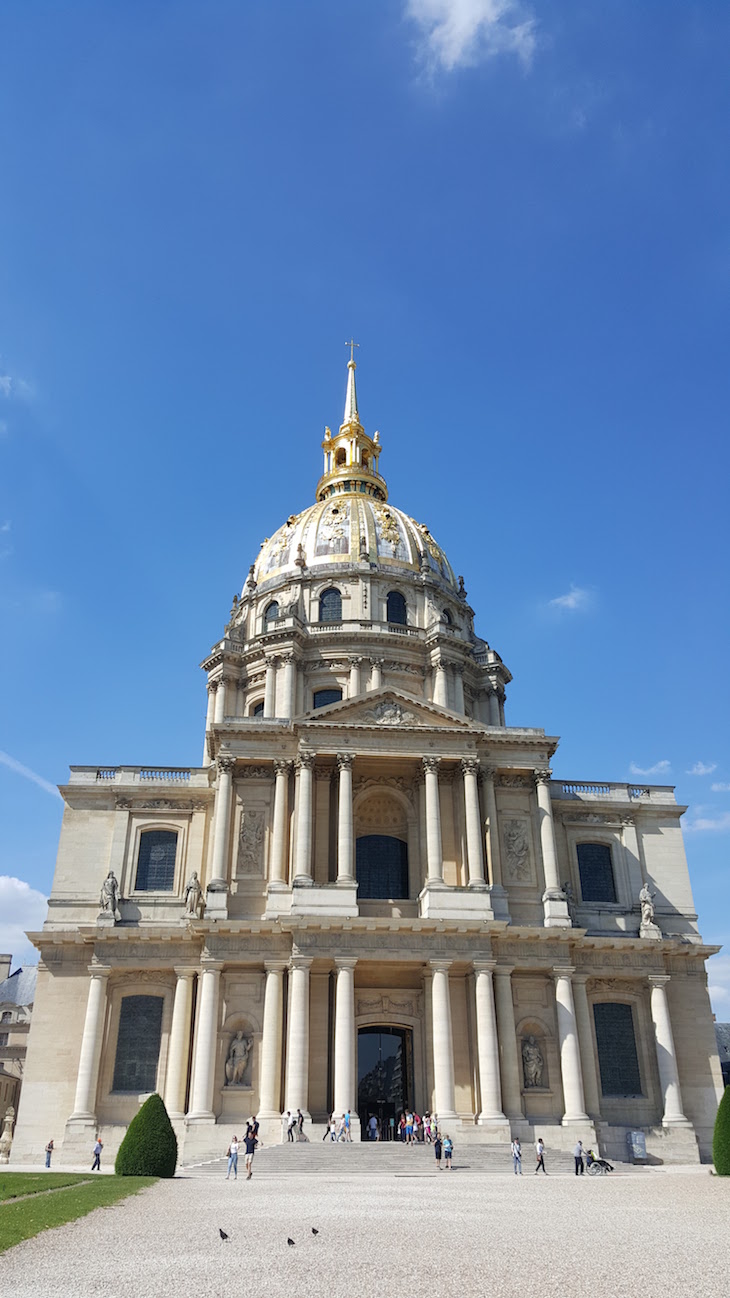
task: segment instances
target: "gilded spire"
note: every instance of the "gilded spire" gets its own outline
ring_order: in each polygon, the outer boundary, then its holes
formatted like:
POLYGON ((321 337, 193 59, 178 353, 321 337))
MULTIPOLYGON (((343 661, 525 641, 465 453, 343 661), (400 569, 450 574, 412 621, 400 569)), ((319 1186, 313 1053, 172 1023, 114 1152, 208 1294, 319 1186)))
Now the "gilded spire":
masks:
POLYGON ((354 348, 360 346, 352 339, 344 345, 350 347, 351 354, 348 363, 348 374, 343 423, 340 428, 352 427, 361 428, 358 409, 355 377, 356 365, 354 358, 354 348))

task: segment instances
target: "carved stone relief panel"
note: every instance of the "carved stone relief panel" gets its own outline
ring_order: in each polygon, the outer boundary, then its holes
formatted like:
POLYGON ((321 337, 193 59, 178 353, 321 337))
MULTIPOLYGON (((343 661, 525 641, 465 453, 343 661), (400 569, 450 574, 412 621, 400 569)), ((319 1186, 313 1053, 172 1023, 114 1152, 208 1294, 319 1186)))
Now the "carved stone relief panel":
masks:
POLYGON ((527 815, 512 814, 504 816, 501 820, 502 854, 503 871, 505 882, 509 884, 525 885, 536 884, 536 876, 531 844, 531 822, 527 815))
POLYGON ((236 870, 237 875, 264 875, 264 844, 266 817, 263 808, 244 806, 241 813, 238 840, 238 848, 236 870))
POLYGON ((356 1015, 383 1015, 386 1019, 403 1015, 411 1018, 420 1016, 422 1008, 422 995, 417 992, 396 991, 379 993, 364 990, 356 995, 356 1015))

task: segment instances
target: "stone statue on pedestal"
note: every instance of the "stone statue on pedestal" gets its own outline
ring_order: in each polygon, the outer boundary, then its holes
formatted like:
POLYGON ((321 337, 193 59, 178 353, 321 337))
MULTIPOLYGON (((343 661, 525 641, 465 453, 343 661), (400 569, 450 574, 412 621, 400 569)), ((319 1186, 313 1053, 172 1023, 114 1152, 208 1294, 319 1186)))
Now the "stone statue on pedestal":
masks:
POLYGON ((231 1042, 225 1066, 226 1086, 241 1086, 244 1082, 244 1076, 252 1045, 252 1040, 244 1036, 243 1031, 239 1030, 231 1042))
POLYGON ((187 883, 185 889, 184 897, 185 903, 185 909, 184 913, 186 917, 199 918, 201 914, 203 907, 202 889, 197 872, 198 871, 194 871, 187 883))
POLYGON ((522 1050, 523 1071, 525 1088, 541 1087, 543 1083, 544 1059, 534 1035, 530 1035, 523 1041, 522 1050))
POLYGON ((641 908, 641 926, 655 924, 655 911, 653 901, 655 894, 652 893, 647 882, 645 882, 639 894, 639 900, 641 908))
POLYGON ((100 916, 105 918, 110 917, 114 923, 122 918, 119 909, 119 903, 121 899, 120 890, 114 872, 110 870, 101 887, 100 900, 100 916))
POLYGON ((565 896, 569 917, 573 926, 576 922, 576 911, 575 898, 571 882, 567 881, 562 884, 562 889, 565 896))

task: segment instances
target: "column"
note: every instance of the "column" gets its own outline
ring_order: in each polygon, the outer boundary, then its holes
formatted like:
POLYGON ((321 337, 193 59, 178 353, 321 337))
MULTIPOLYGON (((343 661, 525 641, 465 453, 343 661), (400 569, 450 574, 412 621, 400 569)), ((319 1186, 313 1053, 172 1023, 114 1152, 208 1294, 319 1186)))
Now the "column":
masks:
POLYGON ((563 1125, 588 1122, 588 1116, 585 1111, 585 1104, 581 1063, 571 980, 573 969, 566 966, 554 969, 558 1031, 560 1047, 561 1070, 565 1109, 562 1121, 563 1125))
POLYGON ((465 705, 463 676, 461 668, 455 665, 453 669, 454 677, 454 710, 463 715, 465 711, 465 705))
POLYGON ((217 682, 209 682, 207 688, 207 704, 205 730, 204 747, 202 765, 207 766, 210 762, 210 755, 208 751, 207 736, 210 729, 213 723, 215 712, 215 696, 217 688, 217 682))
POLYGON ((295 707, 296 685, 296 665, 293 653, 287 653, 282 656, 280 661, 283 665, 282 698, 282 716, 288 718, 294 717, 295 707))
POLYGON ((566 900, 561 888, 558 869, 552 807, 549 784, 552 772, 548 769, 534 772, 537 796, 540 837, 545 883, 545 891, 543 895, 544 921, 546 927, 571 927, 571 922, 568 913, 566 900))
POLYGON ((349 684, 348 697, 353 698, 360 694, 361 687, 360 678, 360 674, 362 659, 359 657, 350 657, 348 661, 350 666, 349 684))
POLYGON ((357 961, 353 958, 339 958, 335 960, 336 972, 335 1026, 334 1039, 334 1111, 339 1115, 349 1110, 353 1115, 356 1111, 356 1044, 354 988, 354 971, 357 961))
POLYGON ((164 1101, 171 1119, 180 1119, 184 1118, 188 1070, 193 989, 193 981, 196 970, 192 968, 176 968, 175 972, 177 976, 170 1033, 164 1101))
POLYGON ((482 843, 482 832, 477 780, 479 771, 479 761, 475 758, 462 759, 460 763, 464 784, 466 832, 469 888, 485 889, 484 862, 482 843))
POLYGON ((353 816, 352 793, 352 771, 353 755, 348 753, 337 753, 337 762, 339 773, 337 865, 337 883, 352 884, 354 881, 353 858, 353 816))
POLYGON ((75 1092, 74 1110, 70 1120, 95 1121, 96 1097, 107 1000, 107 984, 111 967, 91 965, 89 969, 90 981, 75 1092))
POLYGON ((434 696, 433 700, 435 704, 444 707, 448 707, 448 690, 445 664, 440 660, 435 666, 434 691, 434 696))
POLYGON ((432 1026, 435 1096, 436 1109, 440 1122, 456 1119, 452 1027, 448 971, 451 961, 429 961, 432 974, 432 1026))
POLYGON ((371 659, 370 689, 375 690, 380 688, 382 684, 382 671, 383 659, 377 658, 371 659))
POLYGON ((443 884, 443 866, 438 775, 439 757, 425 757, 422 759, 425 776, 425 805, 427 864, 427 883, 443 884))
POLYGON ((500 727, 500 713, 498 696, 495 689, 491 688, 488 692, 488 722, 489 726, 500 727))
POLYGON ((204 1121, 214 1121, 213 1104, 219 1009, 219 987, 222 964, 217 962, 207 962, 203 965, 199 980, 200 1002, 196 1035, 190 1109, 187 1120, 191 1122, 204 1121))
POLYGON ((288 830, 288 793, 291 762, 278 760, 273 762, 275 774, 274 809, 270 873, 270 884, 276 887, 285 887, 288 881, 287 860, 288 830))
POLYGON ((224 719, 226 712, 227 693, 226 688, 227 683, 225 679, 221 677, 217 683, 217 688, 215 698, 214 719, 215 723, 221 723, 224 719))
POLYGON ((496 966, 494 970, 495 1003, 500 1057, 500 1067, 504 1110, 508 1119, 519 1119, 523 1118, 522 1103, 522 1082, 520 1064, 518 1056, 511 979, 512 967, 504 966, 496 966))
POLYGON ((586 1111, 591 1118, 600 1118, 600 1098, 591 1024, 591 1016, 586 987, 588 975, 575 973, 572 980, 576 1022, 582 1071, 586 1111))
POLYGON ((211 884, 227 884, 228 876, 228 857, 232 792, 232 773, 235 766, 235 757, 228 755, 222 755, 217 758, 218 784, 215 794, 213 852, 211 868, 211 884))
POLYGON ((664 1108, 662 1125, 690 1125, 683 1112, 682 1101, 674 1042, 666 988, 669 978, 667 974, 648 978, 651 991, 651 1013, 654 1027, 657 1061, 664 1108))
POLYGON ((329 883, 330 843, 330 813, 332 772, 331 768, 318 765, 315 769, 315 831, 313 872, 315 883, 322 885, 329 883))
POLYGON ((314 753, 301 753, 297 759, 296 764, 299 776, 297 784, 296 823, 296 869, 294 883, 298 885, 310 885, 312 881, 312 802, 314 753))
POLYGON ((284 962, 269 961, 265 962, 266 978, 264 1000, 261 1058, 261 1068, 259 1118, 274 1118, 280 1116, 281 1065, 282 1059, 283 1002, 284 974, 286 966, 284 962))
POLYGON ((505 695, 504 691, 499 691, 498 696, 499 722, 500 726, 504 728, 506 724, 505 717, 505 695))
POLYGON ((495 919, 509 921, 508 895, 502 881, 501 854, 495 788, 495 768, 490 766, 482 766, 482 773, 487 825, 486 838, 489 872, 489 890, 495 919))
POLYGON ((474 962, 476 1011, 477 1048, 481 1110, 477 1119, 479 1125, 505 1125, 507 1120, 502 1110, 502 1105, 499 1060, 499 1046, 497 1030, 492 972, 495 966, 494 962, 474 962))
POLYGON ((273 656, 266 659, 265 695, 264 700, 264 717, 269 718, 274 717, 276 713, 276 688, 277 658, 273 656))
POLYGON ((285 1107, 291 1112, 301 1109, 308 1117, 309 1018, 309 972, 312 960, 294 956, 289 967, 290 990, 286 1071, 286 1089, 285 1107))

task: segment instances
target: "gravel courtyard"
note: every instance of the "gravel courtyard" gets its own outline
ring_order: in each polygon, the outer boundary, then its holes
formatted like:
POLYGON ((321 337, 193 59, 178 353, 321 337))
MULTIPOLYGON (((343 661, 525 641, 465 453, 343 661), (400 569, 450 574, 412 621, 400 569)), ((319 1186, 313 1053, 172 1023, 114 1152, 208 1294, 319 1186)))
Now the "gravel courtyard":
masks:
POLYGON ((221 1177, 194 1177, 163 1182, 122 1203, 18 1245, 0 1260, 0 1294, 9 1298, 125 1298, 227 1298, 236 1293, 262 1295, 266 1298, 379 1298, 389 1292, 415 1298, 445 1295, 557 1296, 588 1294, 594 1297, 656 1293, 710 1297, 726 1293, 729 1251, 730 1180, 720 1182, 705 1169, 695 1172, 655 1172, 599 1178, 443 1174, 327 1176, 289 1175, 227 1182, 221 1177), (230 1243, 220 1242, 218 1227, 230 1233, 230 1243))

